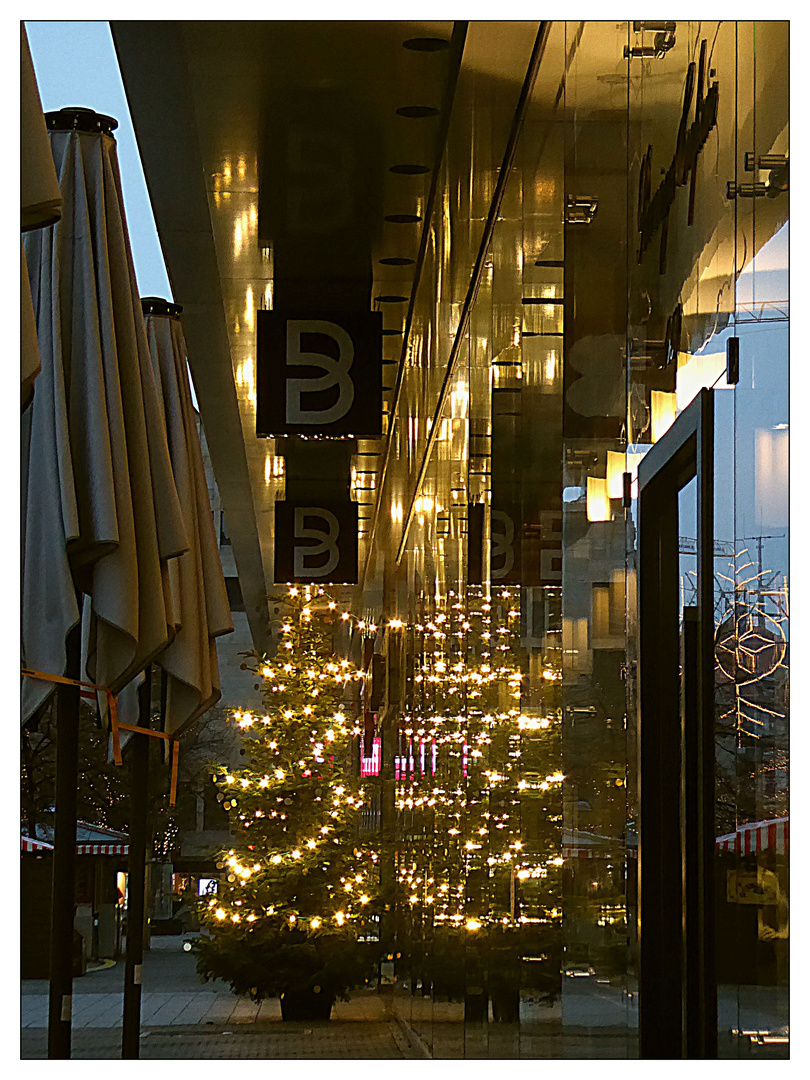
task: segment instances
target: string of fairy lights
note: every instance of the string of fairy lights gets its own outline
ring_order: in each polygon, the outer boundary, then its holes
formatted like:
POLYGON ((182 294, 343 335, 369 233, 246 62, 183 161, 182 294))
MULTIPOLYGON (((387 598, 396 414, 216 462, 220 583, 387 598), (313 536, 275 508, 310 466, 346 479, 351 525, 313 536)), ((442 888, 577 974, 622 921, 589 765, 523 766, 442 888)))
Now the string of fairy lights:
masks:
MULTIPOLYGON (((431 907, 434 921, 462 925, 473 932, 494 921, 507 925, 543 919, 513 905, 509 914, 483 913, 467 915, 464 880, 483 863, 488 869, 507 868, 518 881, 547 876, 563 865, 558 849, 547 855, 541 866, 535 853, 528 852, 512 826, 519 823, 519 799, 513 797, 507 810, 497 815, 483 809, 495 789, 512 787, 514 793, 549 791, 563 781, 558 769, 513 783, 516 767, 521 766, 520 733, 548 731, 560 714, 525 715, 519 707, 525 675, 519 668, 519 590, 502 589, 496 597, 501 603, 491 603, 492 597, 482 597, 477 605, 452 604, 448 616, 441 612, 416 629, 425 629, 440 646, 426 649, 413 683, 425 692, 444 696, 445 714, 424 715, 415 733, 440 743, 461 744, 463 770, 468 776, 464 787, 455 786, 448 797, 439 791, 424 797, 418 781, 402 786, 398 803, 401 809, 433 806, 446 811, 443 824, 447 837, 462 837, 455 852, 447 850, 447 879, 440 883, 434 874, 423 875, 405 867, 399 879, 411 889, 415 882, 425 887, 410 893, 409 903, 431 907), (510 749, 498 755, 498 768, 488 768, 486 757, 495 733, 508 734, 510 749), (480 646, 470 662, 469 649, 452 662, 444 643, 467 645, 477 629, 480 646), (514 707, 486 712, 479 708, 482 699, 494 694, 514 707), (464 700, 460 716, 454 713, 454 694, 461 694, 464 700), (455 873, 463 880, 453 888, 449 879, 455 873), (462 839, 472 832, 475 839, 462 839)), ((560 667, 547 662, 540 673, 546 685, 560 683, 560 667)), ((555 905, 547 915, 552 918, 560 914, 555 905)), ((414 729, 406 725, 405 735, 413 735, 414 729)), ((431 704, 423 695, 422 704, 431 704)))
POLYGON ((545 657, 537 675, 545 692, 535 709, 521 707, 526 685, 525 653, 520 640, 519 588, 500 589, 495 597, 477 596, 470 589, 467 598, 414 625, 424 635, 422 653, 415 658, 411 703, 400 730, 405 766, 395 793, 398 811, 410 816, 410 835, 421 833, 427 841, 401 857, 397 877, 415 914, 436 924, 460 927, 473 935, 489 926, 515 927, 528 923, 553 923, 561 917, 560 904, 542 901, 559 894, 555 884, 563 864, 559 842, 561 770, 537 771, 541 760, 554 760, 553 740, 560 728, 559 687, 562 675, 558 657, 545 657), (530 849, 522 837, 522 811, 527 797, 546 801, 550 840, 544 850, 530 849), (480 897, 471 911, 468 883, 476 871, 483 871, 490 882, 505 872, 509 880, 508 904, 494 905, 480 897), (541 882, 548 887, 540 903, 529 903, 528 885, 541 882), (546 749, 527 753, 527 742, 545 741, 546 749), (425 746, 444 748, 437 756, 421 752, 425 746), (414 767, 428 760, 429 768, 414 767))
POLYGON ((236 710, 231 714, 251 751, 250 769, 217 771, 223 804, 246 842, 224 854, 219 865, 226 877, 219 895, 207 901, 207 919, 211 925, 253 927, 258 921, 303 928, 312 933, 359 924, 379 909, 380 844, 360 843, 357 823, 378 780, 360 784, 351 769, 352 747, 363 733, 358 717, 369 674, 331 652, 320 656, 310 640, 320 619, 366 638, 383 632, 408 634, 411 662, 394 758, 394 805, 398 814, 395 877, 404 909, 474 934, 489 925, 510 926, 560 919, 558 904, 547 902, 563 862, 559 850, 560 795, 563 773, 549 766, 559 739, 560 655, 546 654, 529 679, 520 634, 520 589, 503 587, 494 594, 472 588, 463 596, 436 597, 433 611, 407 622, 396 617, 380 624, 346 610, 321 587, 291 586, 275 658, 257 663, 256 673, 263 681, 264 711, 236 710), (342 872, 327 884, 327 901, 315 912, 283 893, 284 875, 323 872, 338 861, 342 872), (481 870, 490 877, 509 875, 509 905, 478 904, 472 913, 466 888, 471 875, 481 870), (550 827, 546 844, 523 842, 521 809, 527 798, 539 800, 550 827), (544 899, 532 904, 525 889, 536 882, 545 885, 544 899), (311 788, 316 793, 304 813, 300 793, 311 788), (536 699, 526 706, 527 683, 536 699))
MULTIPOLYGON (((317 629, 312 590, 289 589, 291 611, 281 626, 281 638, 275 659, 258 663, 255 672, 263 681, 264 712, 236 709, 230 717, 244 735, 251 765, 243 770, 218 769, 216 777, 224 804, 238 830, 242 845, 227 852, 217 865, 226 873, 220 895, 207 901, 206 922, 251 929, 259 922, 303 928, 312 933, 346 926, 365 917, 377 879, 378 851, 356 841, 356 820, 365 803, 365 791, 352 774, 348 747, 361 730, 355 719, 351 688, 365 677, 348 660, 334 660, 330 644, 317 629), (321 872, 327 875, 316 892, 320 910, 313 912, 311 883, 321 872)), ((324 610, 334 614, 338 605, 329 597, 324 610)))

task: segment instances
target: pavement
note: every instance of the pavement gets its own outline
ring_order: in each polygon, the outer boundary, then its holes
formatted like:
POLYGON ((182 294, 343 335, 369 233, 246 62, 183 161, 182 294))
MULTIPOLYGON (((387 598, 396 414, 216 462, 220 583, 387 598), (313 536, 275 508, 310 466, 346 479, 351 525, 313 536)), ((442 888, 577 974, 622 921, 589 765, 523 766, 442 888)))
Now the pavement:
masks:
MULTIPOLYGON (((336 1002, 330 1023, 283 1023, 277 998, 257 1004, 237 997, 221 982, 205 984, 198 979, 194 954, 183 950, 180 937, 157 937, 144 955, 140 1057, 147 1059, 188 1058, 198 1059, 249 1058, 398 1059, 422 1056, 409 1034, 391 1015, 387 1001, 375 992, 356 993, 349 1002, 336 1002)), ((72 1058, 112 1059, 121 1057, 124 964, 121 960, 113 966, 93 971, 74 981, 72 1058)), ((26 1059, 47 1058, 48 982, 28 979, 21 984, 21 1058, 26 1059)))
MULTIPOLYGON (((276 998, 258 1004, 235 997, 224 983, 201 983, 196 973, 195 954, 183 950, 183 937, 156 937, 144 955, 140 1057, 147 1059, 445 1059, 602 1059, 636 1057, 637 996, 593 978, 563 981, 563 998, 552 1005, 523 996, 520 1007, 520 1024, 464 1023, 463 1003, 433 1001, 405 985, 354 992, 348 1001, 335 1003, 330 1022, 283 1022, 276 998)), ((124 964, 120 962, 91 972, 74 981, 72 1058, 113 1059, 121 1057, 124 964)), ((731 1027, 776 1028, 787 1017, 787 1001, 772 988, 728 988, 720 988, 721 1056, 747 1056, 748 1047, 738 1046, 728 1033, 731 1027)), ((21 1058, 32 1059, 47 1057, 48 982, 29 980, 21 985, 21 1058)))
MULTIPOLYGON (((421 1059, 590 1057, 592 1039, 561 1038, 560 1007, 522 1001, 520 1024, 465 1024, 462 1003, 433 1001, 402 986, 381 992, 376 989, 354 992, 348 1001, 335 1003, 330 1022, 285 1023, 281 1019, 279 1001, 273 999, 257 1004, 235 997, 227 986, 218 982, 206 984, 198 980, 194 953, 184 951, 182 937, 155 937, 144 956, 140 1055, 145 1059, 191 1058, 196 1059, 247 1058, 314 1059, 421 1059)), ((72 1057, 110 1060, 121 1056, 124 964, 120 962, 91 972, 74 981, 72 1057)), ((21 1055, 24 1060, 47 1057, 48 983, 32 980, 21 983, 21 1055)), ((625 1039, 612 1035, 596 1056, 626 1056, 625 1039)))

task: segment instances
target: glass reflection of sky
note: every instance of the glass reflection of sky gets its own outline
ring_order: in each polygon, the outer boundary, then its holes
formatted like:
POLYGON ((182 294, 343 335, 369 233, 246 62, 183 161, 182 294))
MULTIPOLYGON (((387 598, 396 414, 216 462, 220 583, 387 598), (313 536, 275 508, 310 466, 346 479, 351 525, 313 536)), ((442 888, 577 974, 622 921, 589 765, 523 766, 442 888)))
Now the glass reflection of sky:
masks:
MULTIPOLYGON (((788 576, 788 370, 789 324, 781 310, 787 311, 788 285, 787 253, 789 232, 786 224, 764 247, 739 276, 737 288, 738 305, 778 303, 780 312, 766 310, 764 316, 775 321, 739 322, 712 338, 702 351, 707 354, 724 354, 728 338, 735 333, 740 337, 740 381, 733 395, 724 386, 724 373, 718 381, 715 399, 715 537, 719 540, 736 540, 738 549, 745 546, 756 564, 758 560, 758 537, 762 537, 762 570, 788 576)), ((696 536, 694 499, 682 499, 680 533, 687 536, 696 536)))

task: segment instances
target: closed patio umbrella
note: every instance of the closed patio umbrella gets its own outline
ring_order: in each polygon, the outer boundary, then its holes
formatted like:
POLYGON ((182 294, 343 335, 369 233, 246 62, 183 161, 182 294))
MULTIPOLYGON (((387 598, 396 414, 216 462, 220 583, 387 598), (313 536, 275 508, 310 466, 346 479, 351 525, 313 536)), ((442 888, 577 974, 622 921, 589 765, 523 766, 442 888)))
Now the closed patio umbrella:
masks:
POLYGON ((171 564, 175 580, 177 629, 175 637, 156 660, 168 675, 164 723, 167 733, 178 735, 221 697, 215 639, 234 630, 217 543, 188 376, 186 348, 179 316, 181 307, 151 296, 142 301, 152 362, 163 406, 171 461, 190 549, 171 564))
MULTIPOLYGON (((23 651, 25 667, 60 675, 65 672, 64 639, 80 617, 73 584, 87 594, 84 673, 91 682, 119 691, 169 642, 174 617, 168 608, 167 561, 185 551, 188 545, 170 462, 162 409, 151 363, 127 234, 114 137, 115 121, 84 109, 48 113, 52 147, 62 192, 64 217, 54 228, 26 235, 25 242, 44 365, 27 427, 27 490, 24 494, 23 651)), ((25 679, 23 690, 23 719, 27 719, 50 692, 48 683, 25 679)))

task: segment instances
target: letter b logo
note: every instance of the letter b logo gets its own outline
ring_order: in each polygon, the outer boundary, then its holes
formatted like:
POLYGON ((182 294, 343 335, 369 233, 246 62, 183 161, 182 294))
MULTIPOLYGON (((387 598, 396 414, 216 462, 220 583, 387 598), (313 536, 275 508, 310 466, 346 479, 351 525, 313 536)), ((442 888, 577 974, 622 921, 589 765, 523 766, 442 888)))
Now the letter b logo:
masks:
POLYGON ((357 584, 358 574, 358 532, 357 505, 347 500, 343 502, 330 502, 325 505, 298 505, 288 502, 277 502, 275 508, 275 540, 274 577, 276 582, 329 583, 357 584))
POLYGON ((515 529, 513 520, 507 513, 492 509, 491 514, 491 580, 496 581, 502 581, 508 577, 515 564, 515 529))
POLYGON ((258 436, 278 436, 303 434, 378 438, 382 431, 382 316, 380 312, 356 311, 305 312, 292 308, 257 312, 257 343, 256 432, 258 436))
POLYGON ((287 324, 287 346, 286 361, 288 367, 307 366, 321 369, 325 375, 307 378, 292 378, 288 376, 286 380, 286 419, 289 424, 329 425, 344 418, 354 402, 354 383, 349 373, 354 357, 354 346, 348 333, 333 321, 314 320, 289 320, 287 324), (324 335, 336 343, 338 350, 337 360, 324 353, 303 351, 301 343, 304 333, 324 335), (336 403, 326 408, 303 409, 301 396, 321 391, 332 391, 335 387, 338 392, 336 403))
POLYGON ((317 544, 294 545, 293 561, 294 577, 300 578, 309 574, 316 578, 324 578, 335 570, 339 561, 339 552, 337 543, 340 532, 339 524, 335 515, 328 510, 316 507, 296 507, 294 511, 294 540, 307 539, 317 540, 317 544), (328 525, 326 531, 320 528, 306 528, 306 520, 315 518, 328 525), (327 554, 326 562, 320 562, 318 557, 327 554))

